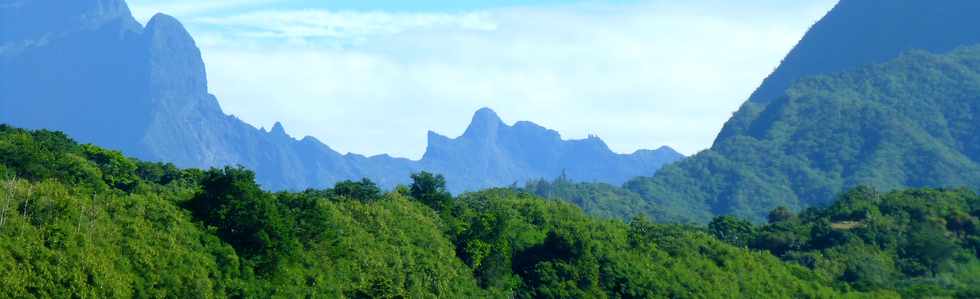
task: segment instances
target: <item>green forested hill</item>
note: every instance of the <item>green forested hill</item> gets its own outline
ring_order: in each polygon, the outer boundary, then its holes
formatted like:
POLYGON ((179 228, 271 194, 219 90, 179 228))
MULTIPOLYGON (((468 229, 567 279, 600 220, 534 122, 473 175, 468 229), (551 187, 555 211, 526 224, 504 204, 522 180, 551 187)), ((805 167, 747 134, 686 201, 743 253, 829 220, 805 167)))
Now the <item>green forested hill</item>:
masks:
MULTIPOLYGON (((118 298, 141 297, 198 298, 244 297, 325 298, 510 298, 661 298, 728 298, 734 296, 760 298, 835 298, 851 290, 833 287, 833 277, 782 261, 768 253, 746 250, 724 243, 698 228, 650 223, 641 217, 627 223, 590 217, 574 206, 503 188, 451 197, 446 191, 443 177, 424 173, 413 176, 413 184, 385 194, 369 181, 343 182, 331 189, 289 193, 271 193, 260 190, 251 172, 243 169, 182 170, 166 164, 140 162, 94 146, 76 144, 61 133, 22 130, 0 125, 0 298, 118 298)), ((895 296, 887 291, 867 294, 853 293, 847 296, 895 296)))
POLYGON ((980 43, 980 18, 975 17, 980 8, 980 2, 972 0, 840 0, 824 17, 811 27, 799 42, 784 58, 778 67, 762 83, 749 99, 726 124, 716 140, 724 140, 747 130, 748 121, 754 120, 767 104, 783 95, 787 89, 800 79, 812 76, 846 71, 867 65, 887 62, 910 50, 923 50, 934 53, 945 53, 962 46, 980 43))
POLYGON ((757 227, 729 216, 716 218, 709 226, 713 234, 733 244, 771 252, 785 260, 811 268, 822 275, 834 277, 838 288, 850 288, 863 291, 870 291, 886 289, 898 290, 907 298, 980 298, 980 199, 975 192, 962 189, 937 190, 929 189, 898 191, 883 194, 871 188, 863 187, 846 192, 833 206, 820 209, 809 209, 797 216, 784 209, 774 210, 769 216, 769 224, 757 227))
POLYGON ((737 215, 759 220, 773 207, 784 206, 796 209, 814 205, 827 204, 845 189, 859 185, 867 185, 886 190, 910 187, 959 187, 980 188, 980 54, 980 48, 971 47, 940 55, 912 51, 893 61, 846 72, 801 80, 779 98, 774 100, 749 123, 745 132, 719 141, 715 146, 693 157, 667 167, 652 178, 638 178, 626 184, 627 188, 640 194, 665 211, 668 218, 705 222, 713 215, 737 215))
POLYGON ((615 219, 628 220, 640 215, 647 217, 656 222, 667 219, 659 219, 651 217, 665 214, 657 210, 657 206, 652 205, 638 194, 626 189, 603 183, 596 183, 576 182, 563 175, 554 180, 550 181, 541 179, 528 182, 521 190, 544 198, 564 201, 571 203, 580 208, 586 213, 595 216, 615 219))

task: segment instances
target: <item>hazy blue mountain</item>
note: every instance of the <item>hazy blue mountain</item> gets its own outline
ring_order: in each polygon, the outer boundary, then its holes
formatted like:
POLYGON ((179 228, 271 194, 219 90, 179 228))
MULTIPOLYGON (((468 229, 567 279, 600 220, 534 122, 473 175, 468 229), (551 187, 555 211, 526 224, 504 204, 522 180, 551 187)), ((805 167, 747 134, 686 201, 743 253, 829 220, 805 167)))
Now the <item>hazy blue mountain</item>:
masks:
POLYGON ((564 173, 570 180, 591 182, 596 181, 614 184, 621 184, 634 177, 644 175, 652 175, 663 165, 684 157, 669 147, 663 147, 657 150, 641 150, 629 155, 613 153, 600 138, 593 136, 580 140, 562 140, 559 133, 526 121, 520 121, 511 126, 505 124, 494 111, 485 108, 476 112, 469 126, 460 138, 452 139, 429 131, 427 150, 421 161, 423 169, 445 174, 451 184, 470 190, 482 187, 508 185, 541 178, 554 178, 564 173))
POLYGON ((564 169, 571 178, 619 184, 638 175, 651 175, 663 165, 681 159, 681 155, 668 148, 625 155, 614 154, 599 138, 563 142, 557 133, 525 121, 507 127, 488 109, 479 111, 466 134, 454 141, 431 133, 429 149, 420 162, 383 155, 371 157, 339 153, 312 137, 295 139, 278 123, 269 131, 256 128, 223 112, 216 98, 208 92, 205 66, 193 39, 176 19, 162 14, 155 15, 143 28, 131 15, 123 0, 0 0, 0 122, 27 128, 43 128, 63 131, 79 140, 112 148, 142 159, 171 162, 182 167, 208 167, 239 164, 255 170, 259 181, 268 189, 299 189, 331 186, 337 181, 367 177, 386 187, 408 182, 410 172, 428 170, 446 175, 451 190, 456 192, 523 182, 530 179, 558 177, 564 169))
POLYGON ((980 19, 974 15, 980 10, 980 1, 892 1, 846 0, 839 3, 824 19, 817 23, 747 104, 730 120, 712 148, 661 170, 655 176, 639 178, 627 183, 626 187, 640 194, 669 213, 670 218, 704 222, 716 215, 735 214, 761 220, 767 212, 778 206, 797 208, 826 204, 847 188, 859 185, 869 185, 885 190, 908 187, 980 187, 980 150, 977 146, 980 133, 980 51, 976 48, 960 50, 948 55, 933 55, 915 49, 944 53, 958 47, 980 43, 980 19))

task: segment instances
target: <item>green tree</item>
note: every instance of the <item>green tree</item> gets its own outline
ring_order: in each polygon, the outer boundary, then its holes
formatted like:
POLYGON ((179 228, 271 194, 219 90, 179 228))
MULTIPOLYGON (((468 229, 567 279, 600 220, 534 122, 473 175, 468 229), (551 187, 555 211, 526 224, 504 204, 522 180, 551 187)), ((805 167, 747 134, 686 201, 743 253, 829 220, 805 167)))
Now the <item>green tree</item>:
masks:
POLYGON ((120 152, 107 150, 91 145, 82 145, 83 152, 87 159, 95 163, 99 168, 102 174, 103 179, 107 185, 126 191, 132 191, 138 183, 138 178, 136 174, 137 167, 136 163, 122 155, 120 152))
POLYGON ((917 226, 910 234, 908 238, 907 244, 903 249, 903 255, 907 258, 911 258, 928 270, 930 274, 935 275, 938 271, 940 266, 946 261, 950 260, 958 247, 956 243, 946 235, 947 231, 930 223, 925 225, 917 226))
POLYGON ((365 202, 370 202, 378 200, 382 197, 382 191, 374 182, 364 177, 361 181, 354 182, 356 181, 347 180, 337 183, 333 189, 336 195, 345 197, 365 202))
POLYGON ((892 271, 888 264, 888 262, 881 257, 866 251, 864 252, 855 252, 855 256, 849 257, 842 275, 841 279, 859 290, 866 291, 870 291, 886 287, 895 280, 892 276, 892 271))
POLYGON ((716 217, 708 226, 709 232, 717 238, 730 244, 740 247, 747 247, 749 243, 755 236, 755 227, 749 222, 733 216, 722 216, 720 217, 716 217))
POLYGON ((778 207, 771 211, 768 216, 767 219, 769 223, 775 223, 787 221, 793 219, 795 215, 791 210, 785 207, 778 207))
POLYGON ((279 210, 279 206, 272 196, 262 191, 255 181, 254 173, 243 168, 226 167, 222 169, 213 169, 206 172, 202 181, 202 189, 188 204, 195 217, 207 225, 215 227, 220 238, 233 246, 240 255, 252 261, 258 273, 267 273, 275 269, 282 260, 290 255, 295 245, 288 222, 279 210))
POLYGON ((410 196, 415 199, 437 211, 443 211, 447 210, 453 206, 453 200, 452 196, 446 189, 446 179, 441 175, 436 175, 423 171, 411 175, 413 182, 410 188, 410 196))

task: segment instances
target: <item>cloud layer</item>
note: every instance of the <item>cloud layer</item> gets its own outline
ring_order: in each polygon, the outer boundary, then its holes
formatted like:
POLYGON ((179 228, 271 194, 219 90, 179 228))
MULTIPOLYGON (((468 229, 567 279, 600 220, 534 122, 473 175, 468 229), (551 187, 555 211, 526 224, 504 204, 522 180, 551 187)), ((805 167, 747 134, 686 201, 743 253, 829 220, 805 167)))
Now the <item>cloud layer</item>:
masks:
MULTIPOLYGON (((792 4, 771 0, 740 2, 705 0, 687 2, 659 1, 628 4, 581 3, 561 5, 494 8, 461 12, 347 11, 316 9, 275 9, 252 0, 239 0, 173 13, 184 21, 204 51, 211 87, 226 111, 254 124, 268 126, 280 119, 291 134, 316 136, 337 150, 369 154, 385 153, 418 159, 424 150, 427 129, 452 136, 462 132, 474 110, 485 106, 493 108, 508 121, 530 120, 563 133, 566 138, 581 138, 589 134, 599 135, 618 153, 669 145, 689 155, 708 146, 723 123, 818 18, 830 8, 835 1, 823 0, 792 4)), ((132 8, 141 16, 154 7, 136 5, 132 8)))

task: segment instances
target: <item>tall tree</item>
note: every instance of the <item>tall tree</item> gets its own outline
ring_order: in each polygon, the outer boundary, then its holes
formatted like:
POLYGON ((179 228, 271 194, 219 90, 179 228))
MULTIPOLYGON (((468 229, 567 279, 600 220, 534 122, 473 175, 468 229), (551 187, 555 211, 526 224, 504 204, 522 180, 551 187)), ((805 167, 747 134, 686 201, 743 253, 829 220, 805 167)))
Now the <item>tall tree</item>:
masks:
POLYGON ((452 195, 446 189, 446 179, 441 175, 437 175, 423 171, 411 175, 413 182, 410 188, 410 195, 415 199, 437 211, 445 211, 452 207, 453 203, 452 195))

